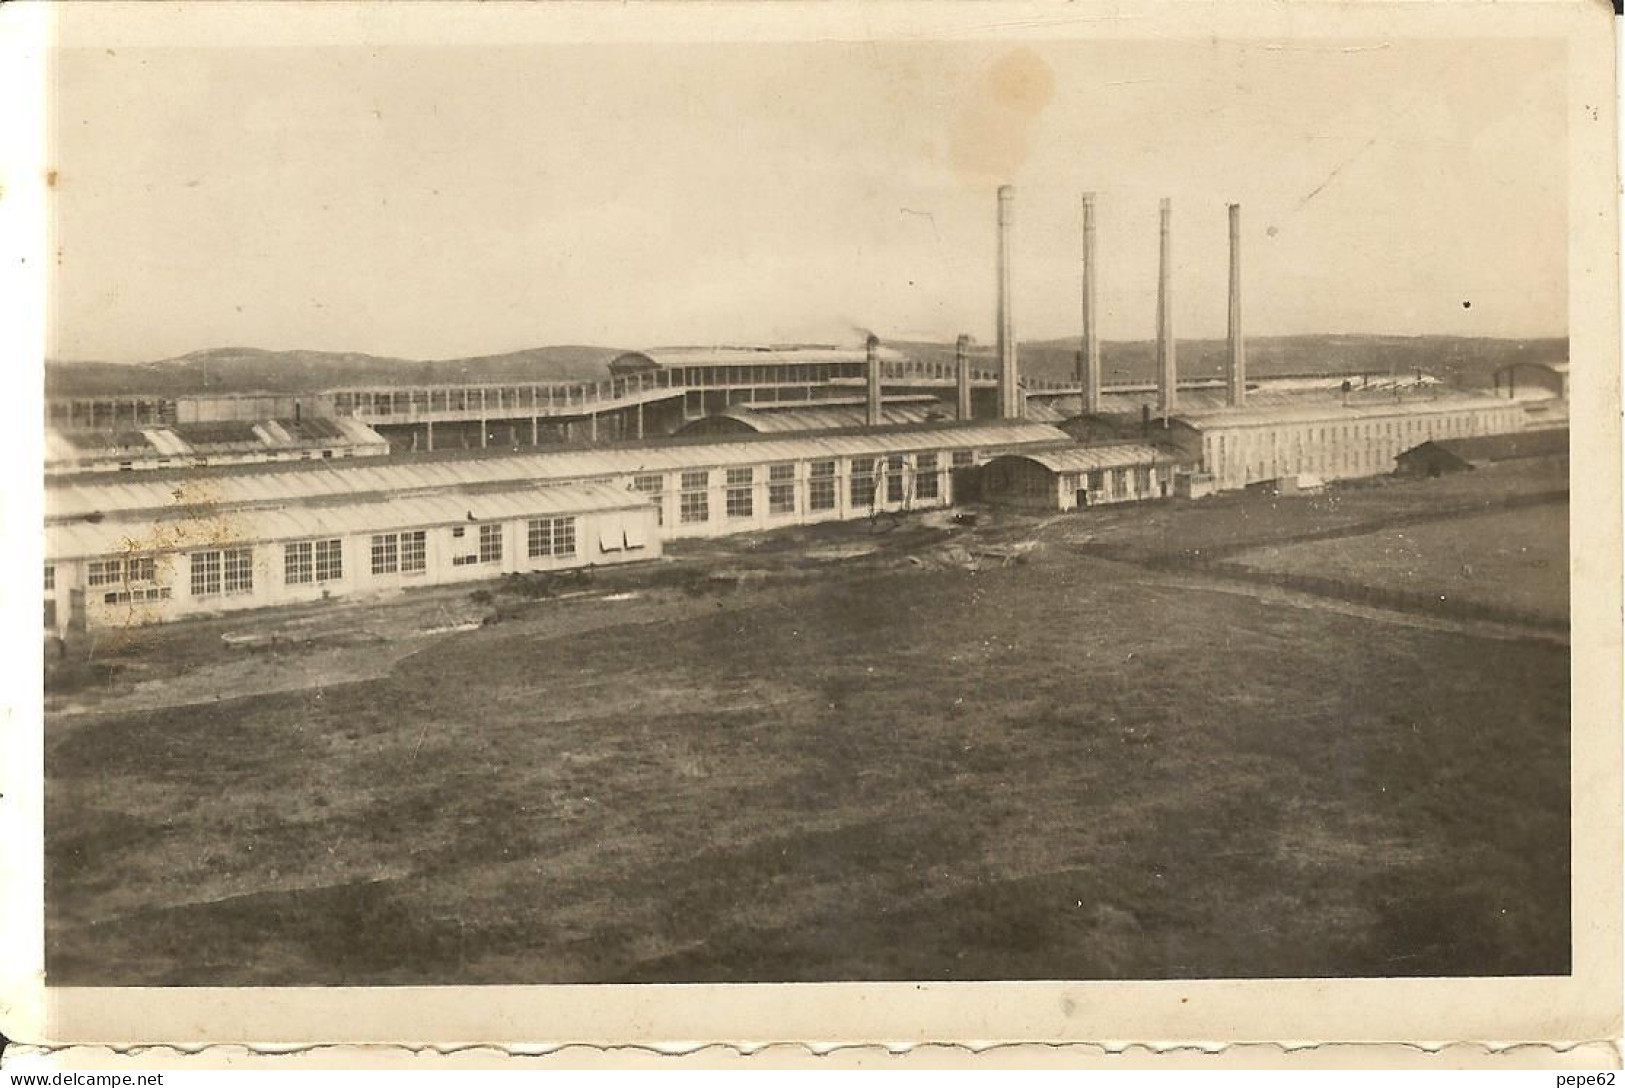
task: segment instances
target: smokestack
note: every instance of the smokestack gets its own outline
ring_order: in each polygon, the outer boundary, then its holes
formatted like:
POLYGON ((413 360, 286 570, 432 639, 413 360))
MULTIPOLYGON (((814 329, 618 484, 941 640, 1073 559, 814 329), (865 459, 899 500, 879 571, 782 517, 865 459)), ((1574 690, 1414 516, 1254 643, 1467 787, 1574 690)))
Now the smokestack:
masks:
POLYGON ((1171 200, 1163 197, 1160 207, 1160 255, 1157 300, 1157 352, 1159 411, 1165 427, 1169 418, 1177 409, 1177 368, 1172 316, 1171 283, 1171 200))
POLYGON ((1086 192, 1083 196, 1082 351, 1080 356, 1078 377, 1081 393, 1081 409, 1084 414, 1095 415, 1101 411, 1100 360, 1098 329, 1096 321, 1097 293, 1095 254, 1096 247, 1095 194, 1086 192))
POLYGON ((1000 366, 999 377, 1000 419, 1019 419, 1025 415, 1023 399, 1020 387, 1018 353, 1013 312, 1011 254, 1013 227, 1013 187, 1006 185, 998 189, 998 313, 997 346, 1000 366))
POLYGON ((882 392, 881 369, 879 357, 879 338, 871 333, 866 339, 866 366, 867 388, 866 421, 869 426, 879 426, 882 418, 882 392))
POLYGON ((1228 325, 1228 405, 1234 408, 1244 407, 1246 397, 1246 360, 1241 313, 1240 204, 1230 204, 1228 208, 1229 226, 1229 302, 1228 325))
POLYGON ((973 418, 973 409, 971 395, 970 360, 970 339, 968 335, 960 334, 957 339, 955 353, 957 418, 962 421, 967 421, 973 418))

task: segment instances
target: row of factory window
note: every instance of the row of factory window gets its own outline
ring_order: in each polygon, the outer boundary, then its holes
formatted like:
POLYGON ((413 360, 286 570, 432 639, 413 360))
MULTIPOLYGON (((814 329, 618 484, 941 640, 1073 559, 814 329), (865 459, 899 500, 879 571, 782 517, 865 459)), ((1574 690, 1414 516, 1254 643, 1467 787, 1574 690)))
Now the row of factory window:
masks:
POLYGON ((1461 414, 1438 417, 1415 418, 1288 429, 1273 428, 1265 432, 1221 434, 1216 436, 1218 460, 1225 461, 1228 454, 1235 455, 1244 451, 1255 452, 1263 448, 1279 451, 1290 442, 1301 452, 1305 443, 1322 444, 1330 441, 1399 439, 1420 442, 1436 438, 1466 437, 1480 432, 1479 419, 1474 415, 1461 414))
MULTIPOLYGON (((906 455, 851 458, 849 472, 850 495, 854 505, 869 505, 941 498, 941 461, 937 453, 916 454, 910 467, 906 455)), ((724 469, 724 515, 730 519, 745 519, 757 516, 757 470, 750 466, 724 469)), ((711 519, 711 471, 694 469, 679 473, 679 520, 685 524, 705 522, 711 519)), ((838 508, 840 483, 835 459, 809 461, 806 485, 806 505, 809 512, 828 512, 838 508)), ((767 465, 765 508, 770 517, 798 513, 796 463, 767 465)), ((633 488, 651 497, 664 521, 665 477, 661 474, 641 474, 633 477, 633 488)), ((951 464, 956 470, 975 464, 973 451, 957 451, 952 454, 951 464)))
POLYGON ((696 386, 728 386, 765 385, 777 383, 804 384, 820 384, 839 378, 856 378, 864 376, 865 364, 861 362, 840 363, 756 365, 750 366, 689 366, 673 368, 674 380, 677 384, 696 386))
MULTIPOLYGON (((170 598, 170 587, 159 585, 157 559, 154 555, 92 560, 87 565, 87 587, 103 588, 102 601, 107 604, 170 598)), ((191 597, 250 594, 254 588, 254 548, 247 546, 188 552, 191 597)), ((291 542, 282 545, 284 583, 290 585, 312 585, 340 581, 344 576, 344 550, 342 537, 291 542)), ((370 536, 370 572, 375 576, 424 573, 427 568, 427 531, 412 530, 370 536)), ((566 516, 527 520, 526 529, 527 553, 532 558, 573 558, 577 547, 577 518, 566 516)), ((468 542, 451 557, 453 566, 500 563, 503 556, 503 524, 487 523, 474 526, 452 527, 452 540, 468 542), (469 535, 468 528, 477 528, 477 535, 469 535)), ((55 591, 55 566, 45 565, 45 591, 55 591)))
POLYGON ((1130 469, 1125 467, 1108 470, 1102 469, 1091 470, 1071 478, 1070 483, 1075 488, 1081 482, 1091 496, 1120 498, 1149 495, 1152 490, 1152 470, 1150 466, 1137 466, 1132 469, 1135 490, 1129 491, 1130 469))

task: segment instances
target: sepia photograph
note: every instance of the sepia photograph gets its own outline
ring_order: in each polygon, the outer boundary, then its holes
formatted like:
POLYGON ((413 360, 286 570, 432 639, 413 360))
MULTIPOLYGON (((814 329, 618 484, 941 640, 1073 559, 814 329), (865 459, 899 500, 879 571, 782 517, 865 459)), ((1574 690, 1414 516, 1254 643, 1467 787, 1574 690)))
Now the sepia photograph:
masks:
POLYGON ((46 989, 566 987, 642 984, 1165 982, 1224 980, 1569 979, 1577 973, 1575 597, 1618 595, 1615 509, 1590 539, 1572 534, 1571 481, 1586 472, 1617 503, 1617 459, 1585 462, 1570 428, 1617 412, 1617 333, 1575 334, 1576 87, 1568 33, 1404 34, 1356 21, 1337 34, 1121 32, 1109 21, 1026 36, 973 4, 942 32, 514 35, 346 34, 102 34, 92 11, 66 13, 46 55, 45 321, 40 419, 43 462, 43 969, 46 989))

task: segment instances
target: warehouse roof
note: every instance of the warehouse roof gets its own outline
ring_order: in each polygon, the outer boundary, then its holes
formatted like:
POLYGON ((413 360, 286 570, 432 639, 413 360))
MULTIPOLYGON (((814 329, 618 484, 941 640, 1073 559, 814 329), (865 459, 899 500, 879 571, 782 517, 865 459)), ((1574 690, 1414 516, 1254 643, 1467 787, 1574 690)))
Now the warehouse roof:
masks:
POLYGON ((1039 423, 991 421, 913 429, 785 438, 749 437, 709 443, 666 443, 439 460, 371 458, 346 462, 295 462, 253 471, 195 471, 151 479, 121 474, 116 481, 81 477, 46 488, 47 519, 62 520, 121 512, 200 506, 234 507, 465 487, 490 487, 522 482, 563 481, 639 473, 767 463, 820 457, 879 455, 935 449, 971 448, 992 449, 1070 442, 1064 431, 1039 423))
POLYGON ((1467 463, 1486 462, 1566 455, 1569 451, 1569 432, 1566 427, 1454 439, 1436 439, 1421 444, 1398 455, 1404 457, 1428 450, 1440 450, 1467 463))
POLYGON ((280 541, 487 521, 648 508, 648 495, 605 484, 579 484, 570 486, 533 486, 481 492, 441 491, 427 494, 310 505, 306 504, 211 512, 190 508, 169 510, 155 517, 58 524, 47 528, 46 555, 53 559, 66 559, 280 541))
MULTIPOLYGON (((868 425, 866 405, 862 400, 849 401, 844 398, 838 401, 808 401, 792 405, 777 403, 770 409, 755 405, 737 405, 689 424, 684 432, 704 433, 713 420, 730 420, 757 433, 783 433, 860 428, 868 425)), ((953 409, 937 398, 927 395, 921 397, 887 398, 882 408, 880 426, 919 425, 951 419, 953 409)))
POLYGON ((1307 403, 1297 400, 1290 404, 1276 404, 1260 407, 1197 409, 1176 411, 1175 418, 1197 429, 1213 429, 1303 423, 1353 421, 1430 415, 1453 411, 1478 410, 1510 407, 1508 401, 1487 397, 1456 396, 1436 398, 1429 396, 1380 403, 1357 401, 1345 405, 1338 401, 1307 403))
MULTIPOLYGON (((611 366, 625 368, 630 364, 645 361, 659 367, 670 368, 692 366, 722 366, 726 367, 764 365, 850 363, 866 362, 866 348, 845 348, 828 345, 799 346, 694 346, 655 348, 624 353, 611 361, 611 366)), ((904 362, 908 357, 895 349, 883 347, 878 349, 879 360, 886 362, 904 362)))
POLYGON ((230 421, 178 423, 103 431, 62 432, 48 427, 46 434, 46 466, 67 468, 109 461, 283 452, 327 448, 387 448, 387 441, 364 422, 350 418, 314 418, 297 420, 230 421))
POLYGON ((1178 458, 1167 451, 1143 444, 1087 447, 1075 446, 1048 450, 1026 451, 1002 455, 1007 458, 1022 458, 1039 464, 1055 472, 1073 472, 1145 465, 1174 463, 1178 458))

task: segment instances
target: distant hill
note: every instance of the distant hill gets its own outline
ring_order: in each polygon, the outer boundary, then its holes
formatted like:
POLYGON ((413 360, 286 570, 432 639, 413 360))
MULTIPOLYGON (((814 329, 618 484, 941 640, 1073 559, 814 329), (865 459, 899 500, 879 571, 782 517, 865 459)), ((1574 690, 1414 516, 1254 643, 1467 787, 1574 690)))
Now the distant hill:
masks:
MULTIPOLYGON (((1511 362, 1558 362, 1568 359, 1567 338, 1517 340, 1431 336, 1407 337, 1371 335, 1301 335, 1247 339, 1248 374, 1255 377, 1327 373, 1403 373, 1419 369, 1461 389, 1490 387, 1495 370, 1511 362)), ((1101 342, 1103 379, 1108 383, 1155 380, 1155 341, 1101 342)), ((1022 342, 1021 347, 1022 373, 1035 378, 1070 379, 1076 372, 1077 339, 1022 342)), ((1177 365, 1182 378, 1222 377, 1227 347, 1224 340, 1178 340, 1177 365)), ((953 344, 920 343, 890 344, 921 359, 953 361, 953 344)), ((994 349, 986 344, 974 347, 978 367, 992 367, 994 349)))
MULTIPOLYGON (((303 392, 343 386, 454 383, 596 380, 608 377, 607 365, 622 349, 587 346, 548 346, 495 355, 431 361, 316 351, 273 351, 250 348, 211 349, 157 362, 133 364, 47 361, 44 391, 52 397, 140 394, 165 397, 198 392, 303 392)), ((1461 388, 1489 387, 1494 370, 1513 361, 1559 362, 1567 358, 1567 338, 1508 340, 1486 338, 1308 335, 1248 339, 1248 374, 1258 377, 1308 373, 1383 373, 1422 370, 1461 388)), ((1153 381, 1156 349, 1152 341, 1102 343, 1102 362, 1106 382, 1153 381)), ((1020 348, 1024 374, 1037 378, 1068 379, 1075 371, 1076 340, 1025 341, 1020 348)), ((1179 340, 1178 363, 1182 377, 1222 376, 1226 346, 1223 340, 1179 340)), ((888 345, 920 360, 952 362, 953 343, 888 341, 888 345)), ((992 348, 979 344, 975 349, 978 367, 992 366, 992 348)))
POLYGON ((354 385, 597 380, 608 376, 607 364, 621 349, 582 346, 549 346, 493 355, 443 360, 416 360, 360 354, 300 350, 280 351, 238 347, 203 350, 163 361, 131 364, 47 360, 45 374, 45 395, 52 397, 138 394, 165 396, 204 392, 301 392, 354 385))

